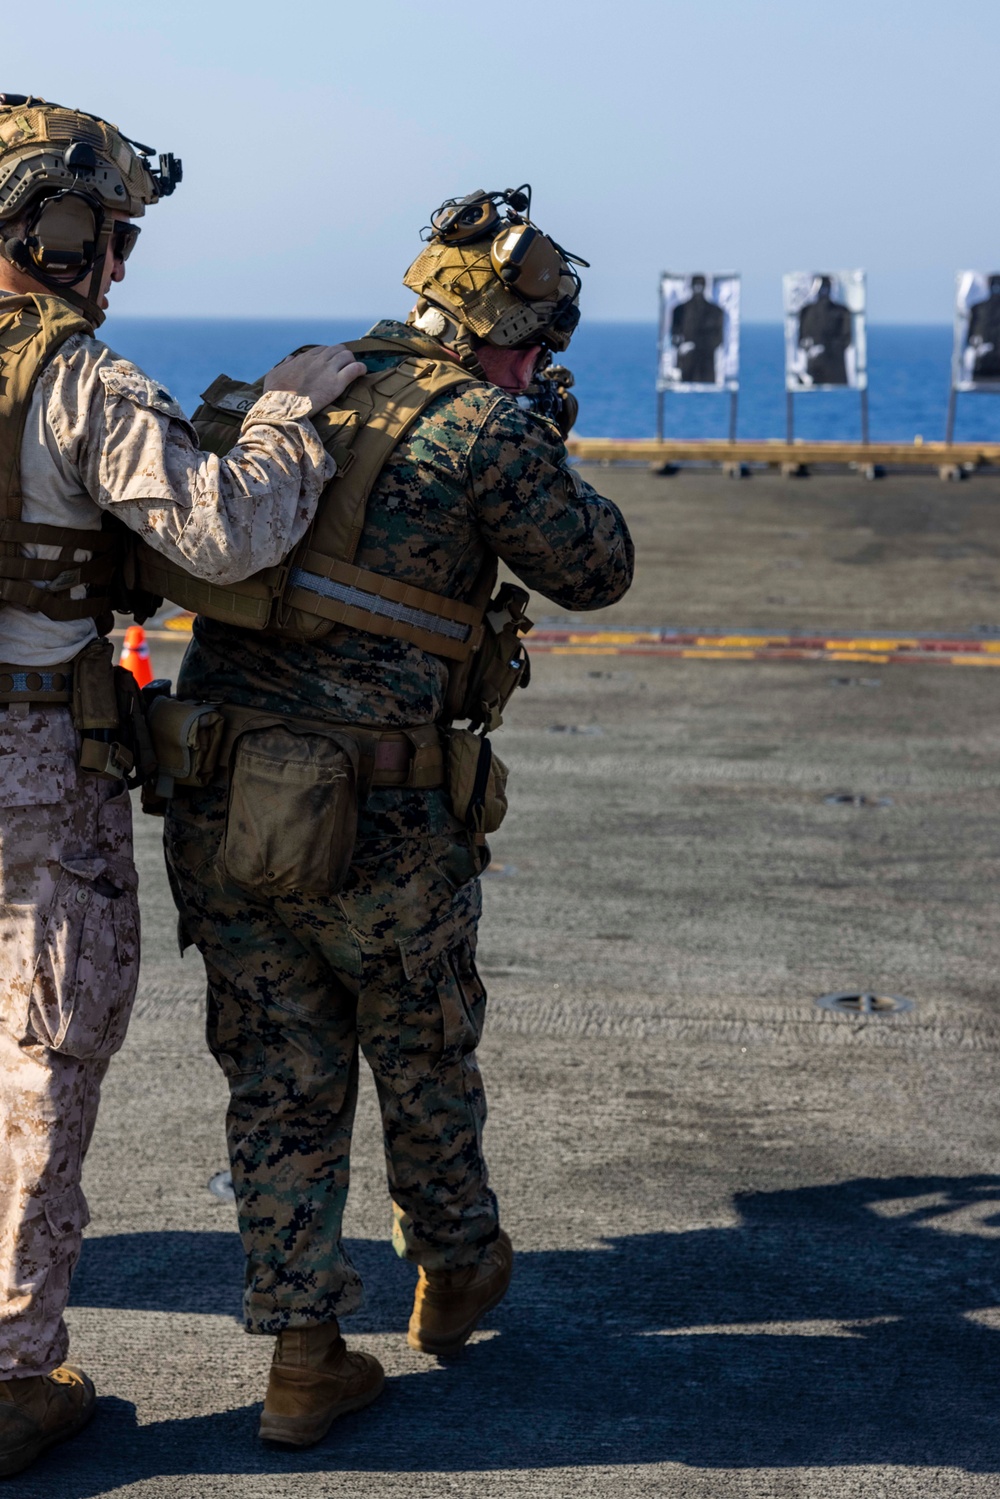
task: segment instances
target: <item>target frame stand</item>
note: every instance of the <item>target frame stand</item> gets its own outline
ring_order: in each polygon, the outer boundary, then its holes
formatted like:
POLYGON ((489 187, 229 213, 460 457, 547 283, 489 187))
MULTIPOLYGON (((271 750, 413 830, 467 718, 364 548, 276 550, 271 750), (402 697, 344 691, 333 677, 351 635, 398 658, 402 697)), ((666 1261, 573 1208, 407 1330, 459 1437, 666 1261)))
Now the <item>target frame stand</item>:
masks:
MULTIPOLYGON (((862 448, 868 448, 870 444, 870 432, 867 378, 866 384, 858 389, 860 421, 860 443, 862 448)), ((794 400, 796 394, 806 394, 812 392, 791 390, 786 384, 786 443, 790 448, 794 442, 794 400)), ((806 477, 810 471, 805 463, 798 464, 791 462, 782 465, 782 473, 787 477, 806 477)), ((866 478, 873 479, 883 477, 884 470, 876 463, 863 463, 859 465, 866 478)), ((837 387, 823 387, 823 389, 834 389, 837 387)))
MULTIPOLYGON (((672 273, 664 272, 660 276, 658 327, 655 439, 660 444, 664 441, 664 398, 669 392, 676 395, 699 394, 729 394, 728 430, 727 442, 735 447, 737 441, 739 398, 739 374, 721 385, 705 388, 680 390, 662 379, 664 339, 664 277, 672 273)), ((750 477, 750 468, 744 461, 735 459, 721 461, 722 472, 729 477, 750 477)), ((650 465, 655 473, 668 476, 678 472, 678 464, 668 462, 650 465)), ((713 273, 713 278, 720 274, 738 280, 738 272, 713 273)))
MULTIPOLYGON (((954 443, 954 434, 957 412, 958 395, 985 396, 1000 396, 1000 381, 994 386, 983 385, 978 388, 970 390, 960 388, 955 382, 953 374, 950 388, 946 419, 945 446, 951 448, 954 443)), ((939 466, 939 478, 950 481, 960 481, 966 479, 971 469, 967 464, 951 463, 939 466)))

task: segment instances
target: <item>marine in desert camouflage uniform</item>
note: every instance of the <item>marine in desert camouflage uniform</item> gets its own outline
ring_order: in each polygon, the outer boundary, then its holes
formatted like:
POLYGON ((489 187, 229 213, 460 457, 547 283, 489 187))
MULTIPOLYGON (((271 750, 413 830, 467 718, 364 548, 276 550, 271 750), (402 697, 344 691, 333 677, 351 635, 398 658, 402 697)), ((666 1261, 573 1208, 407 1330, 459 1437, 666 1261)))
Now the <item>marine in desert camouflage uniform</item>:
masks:
MULTIPOLYGON (((335 1320, 359 1307, 363 1288, 341 1239, 361 1049, 374 1075, 381 1112, 397 1252, 421 1268, 410 1345, 431 1352, 454 1352, 506 1288, 511 1263, 483 1153, 485 1095, 476 1057, 487 1000, 475 963, 481 857, 443 790, 374 789, 361 805, 358 838, 347 882, 334 898, 249 890, 220 873, 218 858, 227 817, 227 787, 176 792, 165 825, 168 869, 185 936, 199 946, 208 970, 208 1041, 229 1082, 228 1138, 241 1235, 247 1256, 244 1324, 251 1333, 280 1334, 260 1433, 302 1445, 323 1435, 334 1416, 377 1395, 381 1371, 370 1356, 345 1352, 335 1320), (450 1301, 437 1328, 428 1323, 429 1298, 450 1301)), ((545 309, 518 348, 489 347, 430 301, 420 301, 409 326, 383 321, 367 336, 396 343, 399 353, 361 354, 369 370, 392 367, 437 333, 436 354, 462 359, 473 375, 468 385, 434 399, 382 470, 368 504, 356 565, 453 599, 468 599, 489 556, 501 557, 524 582, 568 610, 596 609, 620 598, 631 582, 634 553, 623 516, 570 468, 560 432, 516 400, 545 343, 545 309)), ((345 724, 403 729, 444 720, 448 663, 411 643, 341 626, 321 638, 295 639, 198 618, 178 686, 179 697, 345 724)))
POLYGON ((111 282, 123 279, 129 219, 173 186, 103 121, 36 100, 0 95, 0 352, 5 356, 5 432, 23 427, 23 438, 5 458, 3 514, 24 527, 21 547, 0 547, 0 1135, 0 1475, 21 1471, 49 1444, 74 1434, 92 1413, 95 1391, 85 1375, 62 1364, 69 1344, 63 1314, 88 1212, 80 1178, 109 1058, 122 1044, 137 983, 139 930, 129 793, 122 777, 81 768, 82 739, 67 700, 80 659, 102 649, 87 587, 56 576, 67 559, 83 562, 109 513, 165 555, 220 581, 234 581, 278 558, 305 529, 333 466, 307 416, 346 387, 359 368, 345 351, 317 351, 307 364, 286 364, 246 421, 241 441, 224 461, 200 451, 193 430, 169 393, 94 337, 111 282), (92 266, 59 275, 46 255, 47 236, 63 250, 81 203, 95 234, 92 266), (29 608, 20 589, 34 576, 38 591, 29 608), (108 208, 93 182, 118 195, 108 208))

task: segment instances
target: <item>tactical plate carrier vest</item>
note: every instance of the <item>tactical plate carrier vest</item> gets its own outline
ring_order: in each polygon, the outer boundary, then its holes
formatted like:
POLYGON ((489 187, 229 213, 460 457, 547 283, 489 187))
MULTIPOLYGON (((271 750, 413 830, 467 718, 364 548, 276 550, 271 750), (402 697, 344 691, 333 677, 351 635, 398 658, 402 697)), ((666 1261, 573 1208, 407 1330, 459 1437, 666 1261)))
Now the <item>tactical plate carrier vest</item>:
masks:
POLYGON ((99 530, 23 522, 20 463, 25 424, 39 376, 48 362, 73 334, 93 332, 88 320, 55 295, 0 296, 0 604, 12 604, 60 622, 93 617, 104 634, 113 626, 112 610, 132 607, 125 585, 125 562, 130 534, 122 524, 106 514, 99 530), (23 543, 59 548, 59 558, 50 560, 19 555, 23 543), (70 590, 86 585, 86 597, 72 598, 70 590), (75 561, 78 550, 92 554, 88 562, 75 561))
MULTIPOLYGON (((311 529, 283 562, 230 586, 198 580, 141 542, 138 548, 138 577, 143 587, 205 617, 242 628, 303 638, 323 636, 342 625, 406 641, 449 662, 450 678, 446 718, 465 718, 493 729, 514 686, 527 684, 529 664, 518 636, 531 625, 523 616, 528 594, 507 584, 489 605, 497 574, 496 557, 489 555, 468 601, 454 600, 354 565, 369 498, 386 463, 436 397, 477 380, 430 340, 414 334, 405 340, 370 337, 345 345, 362 361, 366 355, 403 355, 398 365, 359 377, 335 404, 311 418, 325 447, 337 462, 337 473, 323 491, 311 529)), ((237 442, 245 415, 262 395, 262 382, 246 385, 221 375, 206 392, 192 420, 203 448, 223 456, 237 442)))

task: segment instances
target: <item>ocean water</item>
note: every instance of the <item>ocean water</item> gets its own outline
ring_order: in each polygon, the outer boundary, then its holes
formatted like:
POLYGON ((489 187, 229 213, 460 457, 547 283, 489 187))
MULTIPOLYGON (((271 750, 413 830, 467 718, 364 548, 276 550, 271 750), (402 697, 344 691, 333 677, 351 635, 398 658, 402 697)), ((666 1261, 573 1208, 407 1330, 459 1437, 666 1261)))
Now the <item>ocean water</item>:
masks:
MULTIPOLYGON (((160 320, 111 318, 101 332, 112 346, 168 387, 189 413, 208 384, 221 372, 252 380, 301 343, 339 341, 361 335, 374 320, 160 320)), ((950 326, 874 326, 868 328, 870 434, 873 440, 911 441, 918 434, 928 441, 944 439, 952 336, 950 326)), ((585 323, 565 358, 576 375, 581 411, 576 431, 587 436, 648 437, 655 434, 656 325, 652 323, 585 323)), ((742 363, 737 434, 748 439, 784 437, 783 335, 780 325, 746 324, 742 330, 742 363)), ((795 436, 810 439, 856 439, 861 435, 858 392, 819 392, 795 396, 795 436)), ((665 433, 677 437, 725 437, 728 432, 729 399, 724 395, 674 395, 665 397, 665 433)), ((1000 441, 1000 397, 978 394, 959 397, 956 439, 1000 441)))

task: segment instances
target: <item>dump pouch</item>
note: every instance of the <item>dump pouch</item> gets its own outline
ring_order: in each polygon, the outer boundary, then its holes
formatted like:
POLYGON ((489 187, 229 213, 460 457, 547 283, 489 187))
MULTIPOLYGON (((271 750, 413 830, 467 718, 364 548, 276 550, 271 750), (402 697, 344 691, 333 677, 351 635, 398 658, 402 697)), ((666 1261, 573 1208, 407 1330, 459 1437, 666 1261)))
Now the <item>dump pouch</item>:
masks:
POLYGON ((447 784, 454 814, 460 820, 479 843, 499 828, 507 812, 506 786, 508 775, 507 766, 493 752, 489 738, 466 729, 445 729, 447 784))
POLYGON ((359 745, 347 734, 293 732, 284 726, 273 724, 243 733, 236 742, 231 769, 226 829, 218 860, 223 876, 255 892, 274 894, 299 893, 326 898, 338 892, 346 879, 357 836, 359 745))

